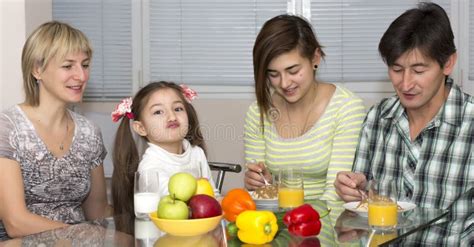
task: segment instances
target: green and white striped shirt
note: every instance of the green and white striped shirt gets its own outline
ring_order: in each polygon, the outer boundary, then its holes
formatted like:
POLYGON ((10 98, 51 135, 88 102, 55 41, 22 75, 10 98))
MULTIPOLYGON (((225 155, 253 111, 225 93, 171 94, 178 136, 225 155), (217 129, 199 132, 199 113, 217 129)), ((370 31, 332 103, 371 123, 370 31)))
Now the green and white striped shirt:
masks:
POLYGON ((435 234, 428 234, 418 238, 418 241, 411 244, 404 243, 408 246, 423 244, 434 246, 448 245, 459 246, 460 241, 473 241, 474 237, 472 233, 474 220, 473 202, 474 186, 474 98, 462 92, 459 87, 448 80, 447 87, 452 87, 447 100, 433 120, 425 127, 413 142, 410 138, 409 125, 407 115, 397 96, 392 97, 384 100, 370 110, 364 123, 354 163, 354 171, 364 173, 368 178, 373 177, 379 181, 395 180, 399 189, 398 196, 400 201, 410 201, 421 207, 445 209, 450 207, 451 213, 449 218, 450 224, 444 229, 445 239, 439 231, 435 234), (466 237, 470 239, 461 239, 466 237))
POLYGON ((246 117, 244 129, 244 137, 246 161, 249 162, 253 159, 265 162, 266 166, 273 172, 277 171, 280 167, 293 166, 302 167, 304 175, 304 183, 305 199, 339 200, 333 184, 338 171, 351 171, 355 150, 361 127, 365 114, 365 108, 361 99, 344 87, 336 85, 336 90, 320 119, 304 134, 295 138, 283 138, 279 136, 273 123, 264 117, 263 134, 260 122, 260 112, 256 102, 250 105, 246 117))

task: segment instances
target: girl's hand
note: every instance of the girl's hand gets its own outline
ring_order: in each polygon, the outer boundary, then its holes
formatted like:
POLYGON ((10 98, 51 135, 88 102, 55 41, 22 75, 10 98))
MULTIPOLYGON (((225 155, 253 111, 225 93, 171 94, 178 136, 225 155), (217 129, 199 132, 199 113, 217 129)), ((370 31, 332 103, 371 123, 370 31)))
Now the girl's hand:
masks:
POLYGON ((263 180, 262 175, 266 177, 265 178, 270 184, 272 181, 272 177, 270 171, 268 170, 263 162, 259 162, 257 163, 248 163, 246 164, 247 170, 245 173, 244 183, 246 188, 249 190, 254 190, 265 185, 264 178, 263 180))

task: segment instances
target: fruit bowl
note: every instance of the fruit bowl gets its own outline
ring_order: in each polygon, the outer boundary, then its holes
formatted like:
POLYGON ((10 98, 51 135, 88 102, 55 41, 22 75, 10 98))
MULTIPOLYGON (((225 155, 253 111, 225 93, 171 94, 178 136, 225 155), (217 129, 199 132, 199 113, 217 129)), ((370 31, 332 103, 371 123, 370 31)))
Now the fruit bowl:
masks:
POLYGON ((162 231, 175 236, 193 236, 200 235, 206 233, 215 229, 222 219, 223 215, 208 218, 194 219, 174 220, 176 219, 163 219, 157 217, 157 211, 149 214, 150 218, 157 227, 162 231))

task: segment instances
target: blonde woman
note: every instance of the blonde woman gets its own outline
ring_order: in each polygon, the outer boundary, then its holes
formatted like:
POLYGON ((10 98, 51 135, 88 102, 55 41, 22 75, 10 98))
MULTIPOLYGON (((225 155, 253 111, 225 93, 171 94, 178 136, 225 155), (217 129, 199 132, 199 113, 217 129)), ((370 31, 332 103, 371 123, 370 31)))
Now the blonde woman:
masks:
POLYGON ((28 38, 23 48, 22 59, 22 68, 24 88, 26 97, 25 102, 5 110, 0 115, 0 240, 23 236, 65 226, 72 223, 103 217, 107 209, 106 190, 102 163, 106 153, 99 128, 82 116, 67 109, 68 104, 81 102, 89 76, 92 51, 89 41, 82 32, 66 24, 54 21, 41 25, 28 38))

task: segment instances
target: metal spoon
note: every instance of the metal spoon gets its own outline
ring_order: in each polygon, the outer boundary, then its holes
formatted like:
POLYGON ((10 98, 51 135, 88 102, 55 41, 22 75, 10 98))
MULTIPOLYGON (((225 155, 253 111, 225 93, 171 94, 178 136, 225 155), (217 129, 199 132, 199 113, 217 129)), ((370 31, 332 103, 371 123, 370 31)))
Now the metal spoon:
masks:
MULTIPOLYGON (((265 186, 271 185, 266 179, 263 174, 262 172, 258 172, 259 174, 262 178, 264 180, 265 186)), ((257 162, 254 158, 253 160, 252 158, 251 163, 257 163, 257 162)))
POLYGON ((365 191, 361 189, 357 189, 361 197, 361 201, 365 201, 368 197, 366 192, 365 191))
POLYGON ((269 186, 270 184, 266 179, 262 173, 263 172, 259 172, 260 176, 263 178, 265 185, 265 186, 269 186))

